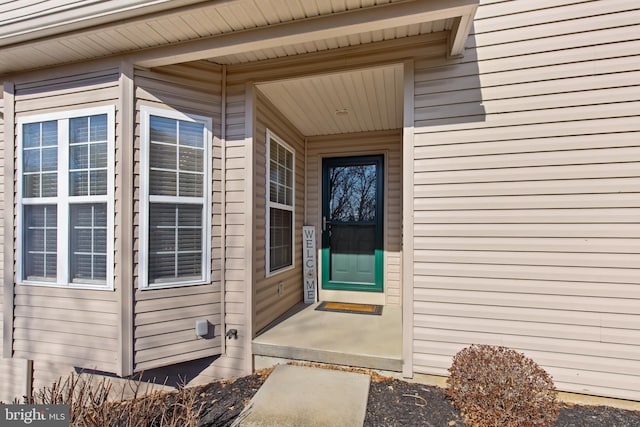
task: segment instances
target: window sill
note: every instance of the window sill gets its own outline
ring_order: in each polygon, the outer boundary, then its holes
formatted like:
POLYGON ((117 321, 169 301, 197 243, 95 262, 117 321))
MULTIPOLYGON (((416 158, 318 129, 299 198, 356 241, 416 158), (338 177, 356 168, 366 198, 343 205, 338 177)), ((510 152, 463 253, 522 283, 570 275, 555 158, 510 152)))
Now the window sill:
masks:
POLYGON ((155 284, 148 285, 143 287, 137 288, 142 291, 146 291, 162 289, 167 289, 174 288, 195 286, 204 285, 212 285, 211 281, 197 280, 198 281, 181 282, 177 283, 175 282, 155 284))
POLYGON ((295 269, 295 265, 293 264, 290 266, 281 268, 281 269, 270 272, 266 272, 265 278, 269 278, 280 274, 291 270, 295 269))
POLYGON ((53 282, 22 281, 17 283, 18 286, 48 287, 49 288, 74 289, 86 290, 109 291, 115 291, 115 288, 113 286, 105 285, 96 285, 76 283, 66 284, 61 284, 53 282))

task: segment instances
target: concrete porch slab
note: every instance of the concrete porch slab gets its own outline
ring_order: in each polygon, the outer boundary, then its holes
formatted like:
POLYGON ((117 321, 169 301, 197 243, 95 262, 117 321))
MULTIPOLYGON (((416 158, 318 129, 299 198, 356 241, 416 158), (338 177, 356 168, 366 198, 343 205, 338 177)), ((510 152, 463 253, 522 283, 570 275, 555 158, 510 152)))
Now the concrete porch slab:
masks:
POLYGON ((313 426, 321 427, 348 426, 362 426, 365 418, 370 381, 370 377, 364 374, 306 367, 286 365, 279 365, 274 370, 245 409, 234 426, 250 427, 313 426))
POLYGON ((316 304, 309 306, 287 318, 260 335, 253 340, 253 353, 257 356, 268 356, 291 360, 309 361, 399 372, 402 370, 402 317, 401 308, 396 306, 385 306, 381 316, 371 315, 315 311, 316 304))

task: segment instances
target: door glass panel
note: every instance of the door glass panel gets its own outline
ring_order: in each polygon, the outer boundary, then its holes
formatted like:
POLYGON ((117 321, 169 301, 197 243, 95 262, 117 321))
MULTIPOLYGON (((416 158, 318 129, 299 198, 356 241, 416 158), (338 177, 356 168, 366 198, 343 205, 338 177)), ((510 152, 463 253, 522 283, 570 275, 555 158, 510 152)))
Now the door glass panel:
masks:
POLYGON ((368 222, 375 221, 376 205, 376 165, 355 165, 347 166, 331 167, 329 171, 330 202, 330 220, 343 222, 364 221, 368 222))

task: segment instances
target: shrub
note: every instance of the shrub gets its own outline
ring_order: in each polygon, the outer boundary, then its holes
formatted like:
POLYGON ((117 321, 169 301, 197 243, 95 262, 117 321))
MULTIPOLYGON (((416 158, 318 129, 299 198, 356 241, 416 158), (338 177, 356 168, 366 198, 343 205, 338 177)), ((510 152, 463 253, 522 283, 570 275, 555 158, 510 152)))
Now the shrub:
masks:
POLYGON ((105 378, 96 382, 92 376, 81 376, 73 373, 66 378, 60 378, 49 386, 35 391, 32 397, 26 399, 25 403, 36 404, 67 404, 70 408, 70 418, 69 423, 71 427, 104 427, 108 426, 129 427, 196 427, 203 405, 197 403, 197 389, 181 387, 176 391, 169 393, 155 392, 150 384, 144 387, 141 381, 130 381, 129 386, 134 398, 116 400, 111 383, 105 378))
POLYGON ((454 356, 452 365, 449 369, 450 375, 447 381, 448 386, 446 394, 463 414, 466 422, 476 427, 500 426, 505 427, 534 427, 553 426, 558 416, 559 408, 556 389, 550 376, 532 360, 520 353, 510 349, 486 345, 473 345, 462 350, 454 356))

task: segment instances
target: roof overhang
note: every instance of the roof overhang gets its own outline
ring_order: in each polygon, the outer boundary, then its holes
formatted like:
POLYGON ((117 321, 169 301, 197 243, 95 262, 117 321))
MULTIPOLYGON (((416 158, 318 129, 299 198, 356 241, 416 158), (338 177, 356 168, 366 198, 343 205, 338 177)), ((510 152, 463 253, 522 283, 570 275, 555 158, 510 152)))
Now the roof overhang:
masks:
POLYGON ((318 40, 355 35, 371 31, 390 29, 409 25, 454 18, 456 23, 449 42, 449 55, 456 56, 462 53, 466 39, 469 33, 477 5, 477 0, 418 1, 385 4, 386 5, 321 16, 229 34, 187 42, 136 53, 132 58, 135 63, 147 67, 155 67, 178 62, 186 62, 206 58, 214 58, 240 52, 247 52, 287 45, 308 43, 318 40))
POLYGON ((36 2, 29 4, 22 2, 5 2, 0 9, 0 46, 5 46, 56 36, 74 31, 95 27, 137 17, 158 13, 185 6, 203 2, 205 0, 114 0, 106 1, 84 0, 80 2, 76 1, 36 2))
MULTIPOLYGON (((226 63, 232 63, 248 53, 263 52, 287 48, 294 52, 303 52, 310 44, 342 39, 381 31, 407 34, 400 29, 438 22, 425 31, 449 31, 448 55, 457 56, 463 52, 479 0, 372 0, 369 7, 362 6, 336 11, 332 8, 330 0, 287 0, 283 2, 290 8, 285 12, 264 8, 265 4, 251 0, 228 0, 203 2, 195 0, 118 0, 114 2, 87 2, 99 4, 107 3, 135 5, 126 10, 114 8, 101 14, 86 12, 84 16, 70 17, 68 23, 52 22, 38 30, 25 20, 22 26, 13 26, 13 32, 0 30, 0 74, 113 57, 121 57, 139 66, 152 67, 204 59, 226 63), (263 9, 248 13, 259 5, 263 9)), ((5 18, 0 11, 0 22, 5 18)))

